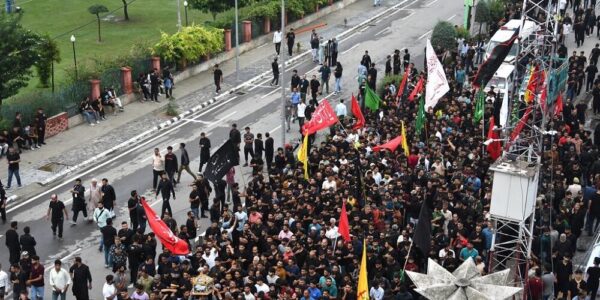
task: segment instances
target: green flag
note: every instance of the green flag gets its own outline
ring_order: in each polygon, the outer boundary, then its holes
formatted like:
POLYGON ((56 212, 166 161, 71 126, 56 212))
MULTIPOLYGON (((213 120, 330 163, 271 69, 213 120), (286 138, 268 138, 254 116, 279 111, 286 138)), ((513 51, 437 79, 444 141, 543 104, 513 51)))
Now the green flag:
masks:
POLYGON ((477 94, 476 97, 476 105, 473 117, 474 123, 477 124, 480 122, 484 115, 485 99, 485 95, 482 89, 480 89, 477 94))
POLYGON ((415 126, 417 135, 419 135, 420 137, 421 132, 424 127, 426 119, 425 108, 424 104, 423 93, 420 97, 419 104, 419 108, 417 114, 416 122, 415 126))
POLYGON ((368 84, 365 84, 365 103, 366 107, 367 107, 373 111, 379 110, 378 109, 380 105, 381 101, 381 100, 375 92, 370 88, 368 84))

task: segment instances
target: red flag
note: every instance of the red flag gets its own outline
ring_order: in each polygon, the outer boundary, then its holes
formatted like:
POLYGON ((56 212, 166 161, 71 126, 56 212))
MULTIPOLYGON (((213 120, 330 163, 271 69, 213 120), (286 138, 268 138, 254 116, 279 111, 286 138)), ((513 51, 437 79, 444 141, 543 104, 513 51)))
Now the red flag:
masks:
POLYGON ((303 128, 304 134, 312 134, 320 130, 327 128, 332 125, 338 122, 338 119, 334 111, 328 101, 325 98, 318 106, 312 115, 311 120, 304 124, 303 128))
POLYGON ((402 141, 402 137, 401 135, 391 140, 384 144, 373 147, 373 151, 377 151, 376 152, 383 150, 381 149, 387 149, 393 152, 394 151, 401 145, 402 141))
POLYGON ((540 105, 544 114, 547 112, 547 89, 545 83, 542 88, 542 93, 539 100, 540 101, 540 105))
POLYGON ((421 77, 418 82, 417 84, 411 93, 408 98, 409 101, 414 101, 414 100, 418 93, 420 93, 422 90, 424 85, 424 81, 423 77, 421 77))
POLYGON ((188 245, 186 241, 181 239, 174 234, 170 229, 160 218, 148 204, 143 196, 141 202, 148 220, 150 227, 164 247, 168 249, 172 254, 177 255, 185 255, 189 254, 188 245))
POLYGON ((406 68, 401 82, 398 89, 397 97, 402 97, 403 93, 404 95, 404 90, 406 86, 407 80, 409 76, 411 70, 410 66, 406 68))
POLYGON ((501 143, 496 139, 499 139, 499 136, 494 129, 494 118, 493 115, 490 119, 490 123, 487 138, 488 139, 496 140, 497 141, 493 141, 489 144, 488 144, 486 148, 491 158, 495 161, 501 155, 502 151, 501 143))
POLYGON ((525 94, 525 101, 527 104, 531 104, 537 92, 537 88, 539 80, 540 74, 539 67, 537 64, 534 68, 533 66, 525 94))
POLYGON ((357 100, 354 95, 355 94, 352 94, 351 103, 351 110, 354 116, 357 120, 354 126, 353 125, 353 129, 357 129, 361 128, 365 126, 365 118, 360 108, 360 106, 357 100))
POLYGON ((338 232, 346 243, 350 242, 351 240, 349 229, 349 223, 346 209, 345 202, 343 202, 339 220, 338 231, 338 232))
POLYGON ((563 104, 562 95, 560 92, 559 94, 556 101, 555 105, 554 114, 555 116, 559 116, 562 113, 563 109, 563 104))
POLYGON ((509 146, 513 142, 523 129, 528 120, 529 117, 532 111, 532 110, 531 106, 528 106, 527 109, 522 117, 514 128, 511 134, 509 146))

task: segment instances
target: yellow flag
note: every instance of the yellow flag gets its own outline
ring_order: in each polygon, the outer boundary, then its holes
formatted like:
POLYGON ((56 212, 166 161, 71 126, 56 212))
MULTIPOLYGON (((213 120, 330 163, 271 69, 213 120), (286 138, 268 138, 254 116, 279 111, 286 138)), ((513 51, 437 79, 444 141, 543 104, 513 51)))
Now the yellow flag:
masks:
POLYGON ((297 154, 298 160, 302 162, 304 166, 303 165, 304 173, 304 178, 307 179, 309 178, 308 173, 308 135, 307 133, 304 137, 303 142, 297 154))
POLYGON ((402 137, 401 144, 404 150, 404 152, 407 157, 410 155, 410 151, 408 146, 406 133, 404 123, 404 121, 402 121, 401 124, 401 135, 402 137))
POLYGON ((369 300, 369 294, 367 274, 367 270, 366 249, 366 241, 363 241, 363 247, 362 256, 359 274, 358 285, 357 296, 357 300, 369 300))

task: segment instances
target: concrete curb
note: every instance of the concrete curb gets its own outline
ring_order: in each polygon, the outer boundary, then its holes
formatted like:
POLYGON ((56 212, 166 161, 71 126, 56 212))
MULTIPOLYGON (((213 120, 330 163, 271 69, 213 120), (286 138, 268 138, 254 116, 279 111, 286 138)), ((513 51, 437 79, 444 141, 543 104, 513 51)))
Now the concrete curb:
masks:
MULTIPOLYGON (((225 93, 216 96, 211 99, 184 112, 146 131, 141 133, 134 137, 94 156, 76 165, 68 167, 45 180, 39 183, 43 186, 46 186, 74 171, 82 167, 87 166, 96 161, 114 152, 137 142, 153 134, 161 131, 173 125, 178 123, 186 117, 198 112, 223 99, 225 96, 230 95, 270 75, 272 71, 266 71, 234 87, 225 93)), ((409 1, 404 0, 395 5, 349 29, 335 36, 338 40, 347 35, 358 30, 373 21, 409 1)), ((311 50, 307 50, 285 61, 285 65, 289 66, 311 53, 311 50)), ((410 2, 415 4, 415 1, 410 2)))

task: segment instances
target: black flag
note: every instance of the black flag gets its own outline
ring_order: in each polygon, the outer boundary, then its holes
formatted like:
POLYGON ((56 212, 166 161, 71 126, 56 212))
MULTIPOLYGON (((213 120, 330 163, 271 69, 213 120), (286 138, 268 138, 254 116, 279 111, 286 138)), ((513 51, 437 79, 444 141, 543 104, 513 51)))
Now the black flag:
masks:
POLYGON ((509 53, 513 45, 519 34, 518 28, 513 34, 511 38, 506 41, 499 44, 495 46, 491 53, 490 57, 480 66, 478 71, 473 81, 474 86, 477 87, 484 88, 504 61, 504 60, 509 53))
POLYGON ((227 173, 230 169, 236 165, 237 158, 236 147, 231 140, 227 140, 227 142, 220 147, 210 158, 207 163, 207 166, 204 172, 204 176, 210 181, 214 183, 223 178, 227 173))
POLYGON ((429 255, 431 243, 431 234, 432 226, 431 228, 432 212, 433 212, 431 200, 426 197, 423 201, 420 211, 417 225, 416 225, 413 236, 413 242, 415 246, 421 250, 422 254, 426 257, 429 255))

